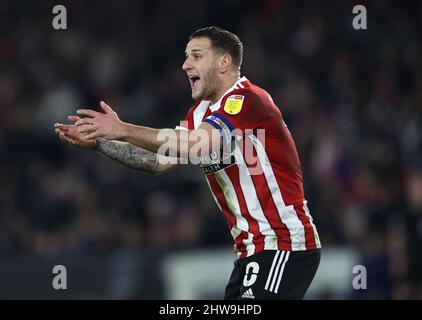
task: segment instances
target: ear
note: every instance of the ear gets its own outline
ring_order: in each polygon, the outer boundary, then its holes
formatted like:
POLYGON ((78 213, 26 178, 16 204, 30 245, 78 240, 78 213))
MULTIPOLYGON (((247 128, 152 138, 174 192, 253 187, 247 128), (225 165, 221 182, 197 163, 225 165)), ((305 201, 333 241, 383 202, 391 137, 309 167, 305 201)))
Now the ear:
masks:
POLYGON ((232 57, 228 54, 223 54, 219 59, 219 68, 222 73, 226 73, 232 66, 232 57))

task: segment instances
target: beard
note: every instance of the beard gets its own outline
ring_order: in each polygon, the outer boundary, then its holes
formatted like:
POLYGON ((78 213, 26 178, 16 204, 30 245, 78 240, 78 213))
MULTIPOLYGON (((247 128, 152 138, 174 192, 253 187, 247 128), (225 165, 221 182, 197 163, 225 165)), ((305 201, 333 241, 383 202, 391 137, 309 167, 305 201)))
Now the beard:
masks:
POLYGON ((216 67, 212 67, 205 76, 201 79, 202 83, 202 89, 198 92, 192 92, 192 98, 195 100, 202 100, 206 99, 209 100, 213 100, 216 96, 218 92, 218 88, 221 86, 221 82, 218 77, 218 72, 216 67))

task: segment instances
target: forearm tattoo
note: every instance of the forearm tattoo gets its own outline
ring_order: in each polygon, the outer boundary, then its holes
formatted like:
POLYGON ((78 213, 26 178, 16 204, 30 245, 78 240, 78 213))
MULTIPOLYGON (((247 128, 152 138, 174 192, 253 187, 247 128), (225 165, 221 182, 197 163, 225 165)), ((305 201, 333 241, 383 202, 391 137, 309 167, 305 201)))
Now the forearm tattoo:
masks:
POLYGON ((155 175, 158 165, 158 161, 157 154, 129 143, 113 140, 107 140, 100 137, 97 141, 97 146, 96 151, 107 157, 128 167, 150 173, 155 175))

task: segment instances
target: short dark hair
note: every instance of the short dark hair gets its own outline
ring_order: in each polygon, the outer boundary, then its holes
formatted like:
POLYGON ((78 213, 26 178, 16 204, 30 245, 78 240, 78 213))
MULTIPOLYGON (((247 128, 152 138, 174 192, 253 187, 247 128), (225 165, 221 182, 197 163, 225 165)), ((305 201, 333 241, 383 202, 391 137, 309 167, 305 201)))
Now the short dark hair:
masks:
POLYGON ((232 59, 234 65, 240 68, 243 58, 243 45, 239 38, 235 34, 228 31, 219 27, 212 26, 197 30, 191 34, 189 40, 196 38, 206 38, 210 39, 212 47, 215 49, 220 50, 231 55, 232 59))

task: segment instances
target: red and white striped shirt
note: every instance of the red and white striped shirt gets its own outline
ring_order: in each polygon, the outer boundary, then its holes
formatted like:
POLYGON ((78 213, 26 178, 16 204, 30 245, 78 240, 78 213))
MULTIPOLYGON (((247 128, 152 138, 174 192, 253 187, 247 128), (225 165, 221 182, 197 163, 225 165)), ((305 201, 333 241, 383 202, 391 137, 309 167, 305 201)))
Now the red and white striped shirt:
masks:
POLYGON ((214 106, 207 100, 197 101, 189 111, 184 121, 186 129, 191 130, 198 128, 202 122, 207 122, 219 129, 230 147, 228 155, 222 156, 216 161, 211 157, 201 163, 205 173, 206 179, 218 206, 226 217, 234 242, 238 257, 243 258, 264 250, 303 251, 322 247, 304 196, 301 169, 296 146, 279 110, 268 93, 243 77, 233 85, 214 106))

